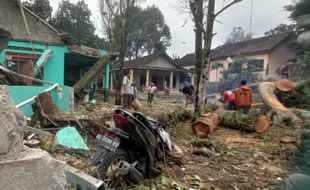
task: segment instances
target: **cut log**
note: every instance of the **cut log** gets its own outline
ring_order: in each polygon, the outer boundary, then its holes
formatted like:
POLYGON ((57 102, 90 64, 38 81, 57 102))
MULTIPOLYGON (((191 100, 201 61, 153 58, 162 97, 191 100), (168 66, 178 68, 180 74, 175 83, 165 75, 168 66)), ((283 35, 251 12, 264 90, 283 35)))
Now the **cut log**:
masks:
POLYGON ((201 118, 197 121, 193 123, 191 127, 194 134, 201 138, 207 138, 211 132, 212 133, 218 126, 218 115, 214 113, 206 113, 208 114, 203 114, 201 118))
POLYGON ((299 124, 303 121, 299 118, 279 101, 275 94, 275 91, 276 87, 274 82, 262 82, 259 86, 259 92, 263 101, 268 107, 270 110, 270 117, 273 123, 275 124, 282 125, 286 125, 299 124))
POLYGON ((294 90, 295 85, 292 81, 284 79, 285 80, 279 80, 275 82, 275 87, 276 85, 277 90, 284 92, 289 92, 294 90))
POLYGON ((255 131, 260 134, 266 132, 268 129, 270 125, 268 117, 265 115, 262 116, 261 115, 255 123, 254 128, 255 126, 255 131))

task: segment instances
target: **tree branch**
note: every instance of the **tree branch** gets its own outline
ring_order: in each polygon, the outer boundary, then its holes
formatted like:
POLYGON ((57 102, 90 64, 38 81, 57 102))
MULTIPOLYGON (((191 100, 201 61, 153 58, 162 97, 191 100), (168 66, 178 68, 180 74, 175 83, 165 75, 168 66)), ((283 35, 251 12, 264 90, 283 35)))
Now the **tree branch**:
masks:
POLYGON ((214 18, 215 18, 220 14, 226 10, 228 8, 233 5, 242 1, 243 0, 236 0, 232 1, 232 2, 228 4, 216 13, 214 14, 214 18))

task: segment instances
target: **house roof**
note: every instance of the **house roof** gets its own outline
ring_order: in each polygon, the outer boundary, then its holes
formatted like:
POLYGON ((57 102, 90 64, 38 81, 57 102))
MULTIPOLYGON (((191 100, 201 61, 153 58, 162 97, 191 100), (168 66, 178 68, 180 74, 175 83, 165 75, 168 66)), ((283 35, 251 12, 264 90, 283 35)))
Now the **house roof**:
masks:
POLYGON ((161 56, 165 57, 168 61, 178 69, 184 69, 181 66, 177 65, 174 61, 168 54, 161 52, 157 53, 155 53, 142 57, 132 60, 126 61, 125 60, 123 69, 134 68, 148 68, 148 63, 149 63, 161 56))
MULTIPOLYGON (((212 50, 211 51, 211 59, 215 60, 217 59, 224 58, 232 56, 244 55, 249 54, 253 54, 261 52, 270 52, 284 40, 290 36, 293 35, 293 32, 284 32, 286 33, 282 33, 270 36, 266 36, 249 40, 244 41, 236 43, 225 44, 216 48, 212 50)), ((184 66, 189 65, 193 65, 195 57, 195 53, 190 53, 192 54, 187 54, 183 57, 177 61, 178 64, 184 66)))

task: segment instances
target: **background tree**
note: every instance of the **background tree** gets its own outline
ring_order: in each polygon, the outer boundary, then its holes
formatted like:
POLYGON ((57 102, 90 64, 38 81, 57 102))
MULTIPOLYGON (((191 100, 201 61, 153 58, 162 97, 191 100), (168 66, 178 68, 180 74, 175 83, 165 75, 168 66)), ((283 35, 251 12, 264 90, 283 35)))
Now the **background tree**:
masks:
MULTIPOLYGON (((310 49, 309 51, 310 46, 309 39, 307 44, 307 40, 303 40, 303 43, 299 43, 301 42, 299 41, 298 51, 299 55, 298 60, 297 62, 300 68, 299 76, 309 77, 310 64, 310 49)), ((297 21, 299 17, 310 14, 310 0, 301 0, 296 2, 291 5, 284 7, 290 12, 291 12, 290 16, 293 20, 297 21)), ((302 25, 302 27, 298 21, 297 23, 297 29, 303 32, 298 35, 301 35, 306 32, 308 31, 309 33, 309 26, 302 25)), ((310 18, 306 17, 305 17, 301 20, 304 20, 304 22, 308 19, 310 18)))
POLYGON ((112 65, 112 69, 118 69, 120 72, 115 73, 113 78, 111 79, 115 81, 116 86, 115 95, 115 104, 120 105, 121 103, 121 88, 122 84, 123 72, 124 61, 126 54, 128 42, 128 36, 131 30, 130 26, 134 25, 135 20, 130 19, 132 11, 136 10, 136 0, 99 0, 100 8, 101 15, 105 34, 107 37, 110 50, 113 50, 119 52, 119 60, 112 65))
POLYGON ((49 0, 30 0, 23 2, 23 5, 27 8, 33 12, 41 18, 46 21, 48 21, 50 20, 52 16, 52 12, 53 10, 50 4, 49 0))
POLYGON ((81 0, 76 3, 77 4, 72 3, 68 0, 64 0, 59 3, 59 6, 54 17, 50 20, 50 24, 56 28, 56 29, 69 34, 78 40, 81 44, 97 48, 104 48, 105 44, 104 40, 99 37, 95 33, 95 27, 90 18, 91 16, 91 12, 85 2, 81 0))
POLYGON ((130 27, 131 29, 128 35, 127 55, 126 55, 129 59, 133 58, 137 58, 145 54, 151 54, 155 52, 165 52, 170 45, 171 35, 169 26, 165 22, 164 16, 163 15, 159 8, 153 5, 144 9, 140 7, 135 7, 133 11, 130 12, 129 17, 131 26, 130 27))
POLYGON ((273 28, 270 30, 266 32, 265 31, 265 36, 269 36, 279 34, 284 32, 295 31, 296 29, 296 24, 286 24, 282 23, 278 25, 274 28, 273 28))
POLYGON ((207 102, 206 98, 207 90, 207 83, 208 83, 211 66, 211 58, 210 56, 212 41, 214 35, 213 30, 214 22, 217 16, 218 16, 231 6, 243 0, 234 0, 222 7, 219 11, 215 12, 215 0, 208 0, 206 5, 206 1, 202 1, 202 7, 200 0, 194 0, 190 0, 190 4, 191 10, 193 17, 200 15, 201 11, 204 6, 207 6, 206 22, 199 17, 199 19, 194 19, 195 25, 195 30, 200 32, 196 32, 196 41, 197 49, 195 49, 196 57, 196 61, 195 70, 202 70, 196 73, 196 78, 199 78, 196 83, 196 94, 195 111, 198 112, 203 108, 204 108, 207 102), (202 42, 200 38, 202 32, 203 36, 203 44, 204 44, 202 49, 200 49, 202 42), (196 7, 194 3, 198 1, 199 3, 196 7))
POLYGON ((291 12, 290 17, 294 19, 297 17, 308 14, 310 14, 310 0, 300 0, 295 2, 291 5, 286 6, 285 8, 290 12, 291 12))
POLYGON ((251 39, 252 38, 252 34, 251 33, 247 33, 240 27, 234 27, 230 34, 227 37, 225 41, 225 43, 235 43, 240 42, 251 39))

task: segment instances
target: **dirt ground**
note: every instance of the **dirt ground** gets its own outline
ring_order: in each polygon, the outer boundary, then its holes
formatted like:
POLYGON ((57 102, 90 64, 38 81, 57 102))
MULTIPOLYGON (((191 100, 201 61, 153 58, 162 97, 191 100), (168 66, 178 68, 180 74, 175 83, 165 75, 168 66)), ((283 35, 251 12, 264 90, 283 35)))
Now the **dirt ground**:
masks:
MULTIPOLYGON (((166 176, 162 176, 157 179, 147 182, 143 185, 137 186, 136 189, 193 189, 240 190, 277 189, 281 189, 285 183, 285 180, 292 170, 291 159, 296 149, 296 143, 281 143, 280 139, 287 136, 292 137, 298 137, 300 133, 299 129, 286 128, 273 126, 264 134, 246 133, 223 127, 219 127, 208 139, 199 139, 192 134, 190 120, 170 127, 168 130, 174 142, 184 153, 184 165, 178 166, 172 163, 163 166, 166 171, 166 176), (205 147, 209 149, 211 153, 206 156, 193 154, 193 150, 197 147, 205 147)), ((151 109, 153 114, 157 110, 163 111, 172 107, 170 106, 163 106, 162 100, 158 100, 151 109)))
MULTIPOLYGON (((287 136, 299 138, 300 130, 298 129, 279 127, 272 127, 265 133, 261 135, 253 133, 246 133, 223 127, 220 127, 214 131, 208 139, 200 139, 194 136, 191 130, 191 121, 184 121, 171 126, 167 129, 172 137, 173 143, 177 145, 183 152, 184 165, 179 166, 171 162, 161 163, 162 168, 165 170, 165 174, 155 179, 147 180, 142 184, 129 188, 142 190, 153 189, 192 189, 239 190, 280 189, 284 184, 286 179, 293 167, 291 164, 292 158, 296 149, 296 143, 281 143, 280 138, 287 136), (193 154, 193 150, 198 147, 206 147, 210 153, 206 156, 193 154)), ((182 99, 178 98, 161 98, 155 100, 152 107, 147 107, 145 101, 141 101, 143 108, 143 112, 148 116, 154 117, 159 113, 164 114, 179 110, 182 106, 182 99)), ((87 173, 91 173, 94 167, 89 166, 89 158, 82 157, 78 155, 74 155, 61 151, 57 151, 52 154, 59 159, 65 161, 69 164, 87 173)), ((91 140, 88 138, 87 143, 94 152, 95 148, 91 140)), ((105 105, 98 102, 98 110, 104 110, 101 107, 105 105)), ((81 106, 76 107, 81 113, 81 106)), ((111 109, 111 103, 106 106, 111 109)))

